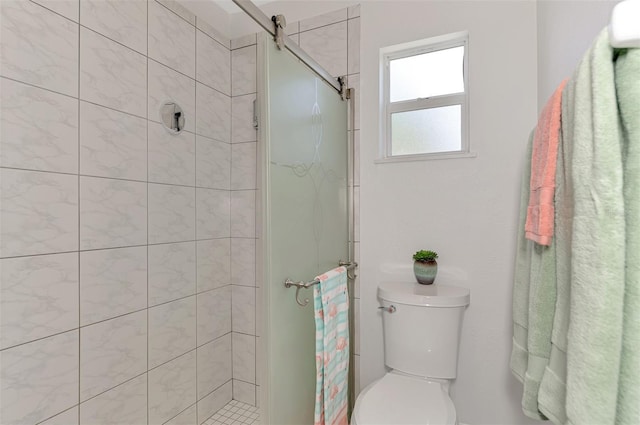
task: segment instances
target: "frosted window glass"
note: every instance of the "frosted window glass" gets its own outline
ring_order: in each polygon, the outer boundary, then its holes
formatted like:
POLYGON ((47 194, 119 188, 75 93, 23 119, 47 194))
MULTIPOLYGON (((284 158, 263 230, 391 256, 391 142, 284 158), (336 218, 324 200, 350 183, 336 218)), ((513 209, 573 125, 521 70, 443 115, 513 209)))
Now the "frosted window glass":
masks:
POLYGON ((392 114, 391 120, 392 132, 392 155, 407 155, 457 151, 461 151, 461 104, 443 107, 411 111, 392 114))
POLYGON ((465 92, 463 70, 464 46, 452 48, 431 52, 390 61, 390 101, 393 102, 465 92))

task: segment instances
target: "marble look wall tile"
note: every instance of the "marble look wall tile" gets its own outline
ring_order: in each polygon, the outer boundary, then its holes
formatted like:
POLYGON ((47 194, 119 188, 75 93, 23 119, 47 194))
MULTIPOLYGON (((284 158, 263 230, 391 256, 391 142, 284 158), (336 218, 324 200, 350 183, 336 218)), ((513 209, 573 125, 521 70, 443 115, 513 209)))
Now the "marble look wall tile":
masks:
POLYGON ((264 358, 264 349, 263 342, 261 337, 256 337, 256 381, 256 385, 260 386, 264 380, 263 373, 261 365, 264 358))
POLYGON ((256 75, 257 71, 256 64, 257 58, 256 56, 257 48, 255 44, 250 46, 235 50, 232 53, 232 95, 234 96, 243 95, 256 92, 256 75))
POLYGON ((116 247, 121 247, 147 244, 147 187, 146 183, 90 177, 80 177, 80 241, 81 249, 94 249, 116 247))
POLYGON ((300 31, 300 23, 299 21, 296 21, 292 22, 287 22, 287 24, 285 28, 285 33, 289 36, 296 41, 297 37, 292 37, 293 35, 297 35, 300 31))
POLYGON ((40 423, 39 425, 79 425, 79 406, 74 406, 74 407, 56 415, 51 418, 40 423))
POLYGON ((160 304, 191 295, 196 294, 196 246, 194 241, 182 243, 166 244, 149 246, 149 306, 160 304))
POLYGON ((255 287, 249 287, 232 285, 232 331, 255 335, 255 310, 256 304, 255 287))
POLYGON ((174 13, 155 1, 149 1, 148 6, 148 53, 149 57, 174 69, 192 78, 195 78, 195 43, 196 31, 195 27, 174 13))
POLYGON ((196 148, 197 152, 196 161, 196 186, 201 187, 230 190, 231 181, 231 146, 227 143, 222 142, 202 136, 196 136, 196 148))
POLYGON ((203 240, 197 242, 197 291, 202 292, 231 284, 231 250, 229 237, 223 239, 203 240))
POLYGON ((231 334, 229 333, 198 348, 198 381, 197 385, 198 393, 198 400, 203 398, 217 388, 221 386, 232 378, 232 355, 231 334))
POLYGON ((231 100, 229 96, 212 89, 202 84, 196 83, 196 133, 220 141, 229 143, 231 139, 231 112, 231 100))
POLYGON ((250 94, 232 98, 232 142, 237 143, 253 141, 257 141, 257 132, 253 125, 253 102, 256 98, 256 94, 250 94))
POLYGON ((0 39, 2 39, 2 48, 0 54, 1 75, 72 96, 78 96, 78 24, 70 21, 55 13, 29 1, 1 1, 0 6, 0 39))
POLYGON ((300 45, 306 52, 335 77, 343 76, 347 74, 347 21, 321 27, 313 30, 300 33, 300 45))
POLYGON ((80 349, 80 400, 84 401, 118 385, 134 377, 143 373, 147 370, 147 311, 141 311, 81 328, 80 349))
MULTIPOLYGON (((238 49, 251 45, 255 45, 257 41, 256 33, 253 33, 248 35, 236 38, 232 40, 231 41, 231 49, 236 50, 234 49, 238 49)), ((287 28, 289 28, 289 24, 288 23, 287 28)))
POLYGON ((163 424, 196 402, 196 354, 195 350, 149 371, 149 424, 163 424))
POLYGON ((221 387, 214 391, 198 402, 197 408, 198 410, 198 416, 200 425, 206 421, 206 420, 232 400, 232 381, 229 381, 221 387))
POLYGON ((255 238, 255 190, 244 190, 242 191, 231 191, 231 237, 248 238, 255 238))
POLYGON ((256 176, 256 154, 257 156, 256 148, 257 142, 250 142, 248 143, 238 143, 232 145, 232 157, 231 190, 251 189, 256 189, 257 185, 256 176))
POLYGON ((98 106, 85 102, 81 102, 80 115, 80 174, 114 178, 147 181, 147 135, 146 120, 107 108, 98 106))
POLYGON ((72 331, 8 349, 0 352, 0 422, 4 424, 35 424, 77 404, 78 396, 78 330, 72 331))
POLYGON ((360 4, 356 5, 355 5, 348 8, 348 18, 350 19, 355 18, 360 16, 360 4))
POLYGON ((232 333, 233 355, 233 378, 241 380, 250 383, 255 383, 255 336, 242 334, 234 332, 232 333))
POLYGON ((196 425, 197 421, 197 407, 195 403, 194 405, 188 408, 163 425, 196 425))
POLYGON ((184 131, 178 134, 171 134, 160 124, 148 122, 148 150, 149 172, 149 181, 171 184, 195 186, 195 170, 196 148, 195 134, 184 131))
POLYGON ((85 26, 113 40, 123 44, 143 54, 147 54, 147 2, 138 0, 134 1, 110 0, 83 0, 80 14, 80 22, 85 26))
POLYGON ((163 243, 195 240, 195 189, 187 187, 163 185, 157 184, 149 184, 149 243, 163 243))
POLYGON ((82 27, 80 35, 80 50, 81 54, 80 67, 80 98, 101 105, 142 117, 146 117, 146 103, 147 61, 146 57, 88 29, 82 27))
POLYGON ((175 13, 188 22, 192 25, 196 25, 196 16, 186 8, 177 0, 156 0, 156 1, 175 13))
POLYGON ((34 2, 39 4, 75 22, 79 22, 79 0, 35 0, 34 2))
POLYGON ((147 307, 147 246, 115 249, 80 252, 80 302, 81 322, 82 326, 136 311, 147 307))
POLYGON ((96 397, 85 402, 80 405, 80 423, 84 425, 98 424, 103 425, 142 424, 147 423, 147 375, 144 374, 131 380, 96 397))
POLYGON ((206 19, 196 19, 196 25, 198 29, 228 49, 230 49, 230 40, 225 36, 217 29, 207 23, 206 19))
POLYGON ((78 101, 69 97, 3 78, 0 82, 0 89, 2 93, 2 102, 0 106, 0 166, 67 173, 78 173, 78 101))
POLYGON ((78 176, 6 169, 1 169, 0 174, 0 256, 5 257, 71 251, 78 249, 78 176))
POLYGON ((230 236, 230 192, 225 190, 207 189, 198 188, 196 193, 197 199, 197 239, 225 238, 230 236))
POLYGON ((157 122, 161 122, 160 115, 160 108, 167 101, 174 101, 182 108, 185 119, 184 130, 191 132, 195 132, 195 80, 188 77, 164 65, 153 60, 149 60, 148 67, 149 86, 148 91, 148 119, 157 122))
POLYGON ((78 253, 67 253, 30 257, 24 257, 0 260, 0 349, 23 343, 73 329, 78 327, 78 253))
MULTIPOLYGON (((259 336, 264 335, 263 307, 264 301, 262 288, 256 286, 256 309, 255 313, 256 317, 256 336, 261 337, 259 336)), ((257 343, 257 352, 260 356, 260 352, 258 348, 259 346, 257 343)))
POLYGON ((197 59, 196 80, 228 95, 231 95, 230 52, 227 46, 225 47, 201 31, 197 31, 196 41, 197 51, 197 59))
POLYGON ((199 345, 209 342, 231 331, 231 285, 225 287, 202 293, 197 295, 197 339, 199 345))
POLYGON ((300 32, 307 31, 316 28, 325 26, 343 21, 346 21, 348 17, 348 13, 346 8, 342 8, 328 13, 300 21, 300 32))
POLYGON ((256 385, 237 380, 233 380, 233 399, 245 403, 255 406, 256 404, 256 385))
POLYGON ((256 269, 255 265, 256 253, 256 239, 244 238, 232 238, 231 243, 231 283, 235 285, 252 286, 256 286, 256 269))
POLYGON ((196 348, 196 297, 192 296, 187 298, 160 305, 149 309, 149 369, 154 368, 168 361, 196 348))
POLYGON ((360 18, 348 20, 348 74, 360 73, 360 18))

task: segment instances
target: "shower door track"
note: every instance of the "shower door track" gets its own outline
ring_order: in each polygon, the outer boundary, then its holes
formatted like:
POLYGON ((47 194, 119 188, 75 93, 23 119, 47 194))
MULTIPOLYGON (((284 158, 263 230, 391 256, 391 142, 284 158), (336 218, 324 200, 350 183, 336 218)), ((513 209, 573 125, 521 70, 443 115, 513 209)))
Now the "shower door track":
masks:
POLYGON ((329 84, 342 96, 343 100, 346 100, 346 85, 343 78, 335 78, 316 61, 294 42, 281 30, 276 35, 276 24, 260 9, 250 0, 234 0, 232 1, 246 13, 258 24, 270 34, 275 37, 282 37, 283 44, 291 53, 299 59, 319 76, 329 84))

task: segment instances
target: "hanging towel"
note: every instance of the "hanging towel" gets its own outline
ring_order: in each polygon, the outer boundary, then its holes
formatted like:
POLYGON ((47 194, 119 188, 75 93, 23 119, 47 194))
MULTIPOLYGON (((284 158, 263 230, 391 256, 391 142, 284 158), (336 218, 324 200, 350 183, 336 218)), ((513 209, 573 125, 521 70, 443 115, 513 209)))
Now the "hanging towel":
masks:
POLYGON ((625 216, 624 212, 622 144, 614 78, 614 56, 605 27, 585 56, 565 91, 570 99, 562 118, 563 134, 571 144, 567 174, 573 191, 570 275, 569 300, 564 299, 566 291, 561 294, 559 289, 554 325, 552 354, 540 390, 539 400, 545 405, 542 411, 568 425, 599 424, 616 424, 621 349, 623 337, 623 316, 625 277, 625 216), (566 348, 563 353, 563 334, 566 328, 566 348), (560 357, 566 353, 566 364, 560 357))
POLYGON ((555 219, 555 228, 553 242, 556 251, 555 268, 556 279, 555 290, 556 302, 551 335, 551 345, 548 364, 545 368, 538 393, 538 408, 541 413, 555 424, 566 424, 566 390, 567 336, 569 321, 573 214, 573 187, 571 178, 572 138, 570 111, 572 107, 574 91, 572 79, 564 89, 562 100, 562 131, 558 146, 554 213, 555 219))
POLYGON ((554 208, 553 203, 554 199, 555 177, 558 137, 560 128, 562 92, 567 80, 563 80, 543 109, 536 127, 532 151, 530 186, 530 192, 525 229, 525 234, 527 238, 542 245, 549 245, 553 236, 554 228, 554 208))
MULTIPOLYGON (((527 416, 536 419, 548 419, 541 413, 538 403, 539 387, 550 356, 552 327, 556 303, 556 251, 555 240, 552 240, 549 246, 540 245, 526 238, 524 234, 524 225, 530 191, 529 186, 530 162, 524 168, 521 193, 520 222, 514 282, 513 305, 513 338, 511 360, 511 369, 514 374, 523 384, 522 409, 527 416)), ((535 137, 533 131, 529 139, 527 160, 531 160, 531 152, 535 137)), ((560 163, 555 169, 559 174, 564 171, 560 163)))
POLYGON ((616 89, 621 120, 624 158, 623 178, 624 182, 626 246, 626 268, 623 322, 623 333, 616 418, 615 424, 640 424, 640 225, 639 221, 640 217, 640 48, 613 50, 616 57, 615 72, 616 89))
POLYGON ((314 286, 314 300, 316 332, 316 382, 315 425, 348 425, 348 392, 349 340, 349 327, 348 318, 349 300, 347 284, 347 268, 339 267, 317 277, 320 283, 314 286))

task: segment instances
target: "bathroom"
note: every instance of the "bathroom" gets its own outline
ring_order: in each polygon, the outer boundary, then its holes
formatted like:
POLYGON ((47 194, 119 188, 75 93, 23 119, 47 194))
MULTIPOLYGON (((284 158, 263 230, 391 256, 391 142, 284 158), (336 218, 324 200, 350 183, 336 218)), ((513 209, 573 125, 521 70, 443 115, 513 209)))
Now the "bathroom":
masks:
MULTIPOLYGON (((1 85, 1 288, 0 405, 2 424, 203 424, 234 399, 255 414, 260 410, 263 281, 258 263, 261 226, 255 215, 259 207, 259 134, 253 126, 253 102, 258 91, 258 26, 229 2, 201 0, 0 0, 1 85), (163 130, 157 110, 166 99, 180 104, 185 118, 185 130, 174 136, 163 130)), ((282 14, 287 18, 286 34, 336 77, 343 76, 355 92, 353 122, 348 125, 355 152, 351 187, 355 204, 351 242, 357 268, 352 305, 354 312, 353 365, 356 393, 385 374, 381 317, 376 290, 381 281, 412 279, 411 254, 421 248, 438 250, 439 279, 471 289, 471 303, 466 310, 460 343, 457 378, 451 390, 460 424, 531 424, 521 409, 522 386, 508 371, 512 336, 511 305, 520 185, 528 135, 547 99, 561 80, 570 76, 600 30, 608 24, 615 1, 298 1, 257 2, 267 16, 282 14), (403 162, 380 162, 380 48, 463 31, 469 33, 469 157, 403 162)))

